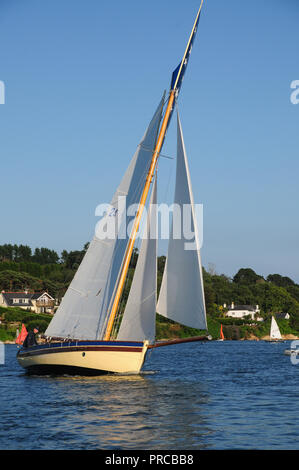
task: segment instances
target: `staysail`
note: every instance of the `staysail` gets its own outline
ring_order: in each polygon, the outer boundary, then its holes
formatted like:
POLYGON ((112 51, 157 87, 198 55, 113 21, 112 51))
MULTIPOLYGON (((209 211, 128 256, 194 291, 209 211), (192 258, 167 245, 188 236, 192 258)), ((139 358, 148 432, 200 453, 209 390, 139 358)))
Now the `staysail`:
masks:
POLYGON ((142 341, 147 340, 151 343, 155 341, 156 296, 157 274, 157 183, 155 178, 152 190, 151 200, 150 201, 147 221, 138 259, 130 292, 122 321, 118 335, 116 340, 142 341))
MULTIPOLYGON (((114 236, 106 239, 100 239, 95 235, 56 313, 45 333, 46 336, 88 340, 102 340, 104 333, 105 322, 107 316, 129 239, 126 229, 132 218, 127 217, 125 213, 114 236)), ((151 122, 111 202, 111 209, 100 223, 109 223, 109 217, 115 217, 119 211, 118 202, 120 196, 126 196, 126 207, 139 203, 151 161, 161 119, 164 101, 164 95, 151 122)))
POLYGON ((194 234, 194 240, 187 240, 183 237, 183 217, 181 217, 181 237, 176 238, 173 236, 174 230, 173 223, 168 248, 168 252, 157 308, 157 312, 163 316, 190 327, 200 329, 207 329, 206 315, 201 263, 199 247, 199 241, 194 211, 194 207, 190 176, 179 115, 177 115, 178 123, 177 161, 176 174, 175 197, 174 203, 181 208, 181 215, 185 204, 191 206, 191 215, 194 234), (185 242, 189 243, 193 241, 196 248, 191 250, 186 249, 185 242))
POLYGON ((275 339, 279 340, 283 338, 282 337, 278 326, 276 321, 274 317, 272 315, 271 324, 270 333, 270 337, 271 339, 275 339))

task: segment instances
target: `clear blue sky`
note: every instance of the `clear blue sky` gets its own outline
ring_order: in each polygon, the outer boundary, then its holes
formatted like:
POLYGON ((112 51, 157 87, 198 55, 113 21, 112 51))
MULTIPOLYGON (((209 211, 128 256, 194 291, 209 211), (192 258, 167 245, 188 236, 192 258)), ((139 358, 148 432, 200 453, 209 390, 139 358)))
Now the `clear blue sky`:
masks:
MULTIPOLYGON (((35 247, 46 246, 57 251, 79 249, 92 237, 96 221, 95 207, 102 202, 109 202, 164 90, 168 89, 172 72, 181 58, 200 2, 193 0, 114 1, 41 0, 0 0, 0 78, 6 85, 6 104, 0 105, 1 205, 0 243, 22 243, 35 247)), ((299 107, 290 103, 291 81, 299 79, 299 4, 297 0, 205 0, 199 28, 179 99, 180 112, 191 171, 195 202, 204 204, 204 239, 202 258, 205 268, 212 262, 218 272, 232 276, 242 267, 250 267, 260 274, 278 273, 289 276, 299 283, 299 223, 298 212, 299 190, 299 160, 298 155, 299 107)), ((173 184, 168 185, 169 177, 174 175, 174 161, 164 159, 161 163, 160 201, 172 202, 173 184)), ((173 119, 163 153, 175 154, 175 119, 173 119)))

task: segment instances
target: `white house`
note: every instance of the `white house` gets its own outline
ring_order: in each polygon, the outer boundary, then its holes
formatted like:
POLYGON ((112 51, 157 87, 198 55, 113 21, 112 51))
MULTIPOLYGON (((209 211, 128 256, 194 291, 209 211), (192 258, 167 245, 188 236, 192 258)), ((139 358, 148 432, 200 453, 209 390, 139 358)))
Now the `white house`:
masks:
POLYGON ((235 305, 233 301, 232 303, 227 312, 226 311, 226 316, 229 317, 237 318, 241 318, 241 319, 247 316, 250 316, 252 320, 256 319, 258 320, 262 320, 259 318, 255 318, 255 315, 259 313, 260 311, 259 307, 258 305, 254 306, 250 305, 235 305))
POLYGON ((29 291, 19 292, 8 292, 2 291, 0 295, 0 306, 7 307, 18 307, 23 309, 32 311, 36 313, 54 313, 55 299, 51 295, 46 292, 32 293, 27 292, 29 291))

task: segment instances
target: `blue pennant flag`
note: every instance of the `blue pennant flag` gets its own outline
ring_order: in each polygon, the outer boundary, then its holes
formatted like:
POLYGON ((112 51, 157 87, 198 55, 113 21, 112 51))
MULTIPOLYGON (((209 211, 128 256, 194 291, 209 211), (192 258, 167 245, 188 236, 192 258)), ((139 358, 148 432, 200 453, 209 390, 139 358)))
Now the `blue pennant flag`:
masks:
POLYGON ((171 86, 171 90, 175 90, 177 95, 179 93, 188 63, 192 48, 194 40, 197 30, 201 12, 199 12, 199 13, 194 26, 191 37, 190 37, 188 45, 183 58, 182 60, 174 71, 172 75, 171 86))

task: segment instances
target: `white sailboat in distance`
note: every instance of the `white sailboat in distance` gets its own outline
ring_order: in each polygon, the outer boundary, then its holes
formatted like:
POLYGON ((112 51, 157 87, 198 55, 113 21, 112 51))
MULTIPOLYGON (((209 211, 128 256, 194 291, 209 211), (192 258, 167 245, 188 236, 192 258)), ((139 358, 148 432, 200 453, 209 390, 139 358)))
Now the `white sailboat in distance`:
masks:
POLYGON ((273 315, 271 319, 270 334, 270 340, 268 341, 272 342, 283 341, 281 333, 277 323, 273 315))
MULTIPOLYGON (((95 235, 57 311, 45 332, 46 343, 20 349, 17 355, 18 363, 30 373, 70 373, 96 375, 104 372, 129 373, 139 373, 142 367, 149 349, 180 342, 207 340, 209 336, 194 337, 178 340, 155 342, 155 311, 184 325, 207 331, 206 314, 197 227, 193 209, 191 215, 196 249, 184 250, 184 240, 174 240, 170 237, 168 255, 159 299, 157 304, 157 237, 143 237, 131 288, 124 312, 120 311, 121 300, 131 258, 144 207, 151 191, 147 223, 147 230, 154 234, 157 225, 155 207, 157 188, 157 164, 188 62, 200 18, 203 0, 199 9, 182 59, 172 75, 170 90, 166 102, 164 94, 142 139, 111 201, 112 210, 100 222, 105 225, 118 211, 119 196, 126 196, 126 207, 136 203, 139 207, 132 221, 126 214, 121 221, 122 226, 116 230, 115 237, 103 240, 95 235), (119 233, 126 234, 129 223, 132 228, 128 235, 120 238, 119 233)), ((178 122, 176 187, 175 192, 175 202, 179 205, 189 204, 193 207, 193 199, 190 176, 180 120, 177 115, 178 122)))

